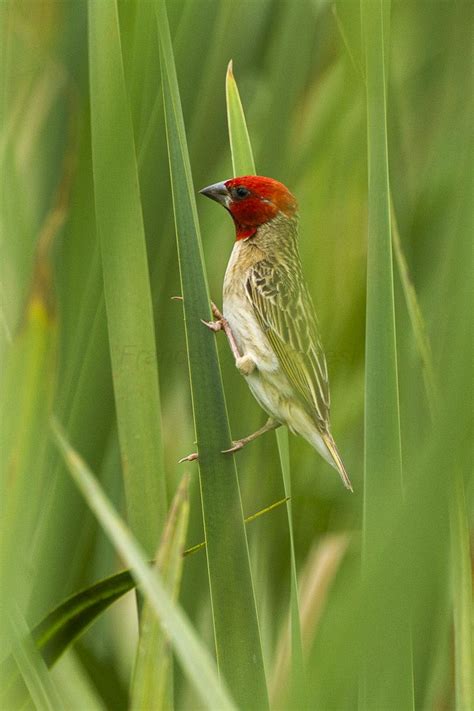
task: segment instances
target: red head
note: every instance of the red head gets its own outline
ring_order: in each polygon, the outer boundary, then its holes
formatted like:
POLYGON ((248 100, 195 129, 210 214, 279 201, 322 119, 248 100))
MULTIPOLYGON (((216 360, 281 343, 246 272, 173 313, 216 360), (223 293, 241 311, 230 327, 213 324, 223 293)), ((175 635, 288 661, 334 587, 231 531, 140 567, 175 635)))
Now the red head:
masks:
POLYGON ((290 217, 295 216, 297 209, 297 203, 295 198, 282 183, 270 178, 259 176, 243 176, 212 185, 199 192, 222 204, 232 215, 236 228, 236 239, 247 239, 255 234, 259 226, 268 222, 280 214, 290 217))

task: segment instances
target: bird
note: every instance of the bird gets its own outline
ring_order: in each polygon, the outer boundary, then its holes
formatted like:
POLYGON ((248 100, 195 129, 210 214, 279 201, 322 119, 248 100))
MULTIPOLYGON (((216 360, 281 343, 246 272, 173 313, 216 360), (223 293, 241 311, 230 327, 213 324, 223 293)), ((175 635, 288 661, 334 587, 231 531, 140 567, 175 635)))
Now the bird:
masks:
POLYGON ((229 212, 235 225, 236 239, 225 274, 223 288, 223 313, 212 303, 213 322, 203 322, 214 331, 225 330, 237 365, 255 398, 269 417, 265 425, 254 433, 234 442, 228 452, 236 451, 261 435, 284 424, 291 432, 304 438, 339 474, 346 489, 354 490, 330 430, 330 398, 327 363, 321 342, 316 314, 303 272, 298 243, 298 205, 296 199, 284 184, 272 178, 255 175, 247 175, 216 183, 200 190, 201 194, 219 203, 229 212))

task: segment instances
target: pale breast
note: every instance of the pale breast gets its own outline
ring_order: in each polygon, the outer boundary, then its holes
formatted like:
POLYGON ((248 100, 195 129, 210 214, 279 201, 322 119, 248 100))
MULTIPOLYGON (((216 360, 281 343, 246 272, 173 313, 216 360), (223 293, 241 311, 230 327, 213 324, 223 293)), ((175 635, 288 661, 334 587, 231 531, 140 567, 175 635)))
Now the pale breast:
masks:
POLYGON ((294 392, 264 331, 257 320, 246 290, 246 284, 250 270, 255 262, 260 260, 264 255, 242 243, 236 243, 229 262, 224 280, 223 299, 223 313, 231 328, 241 355, 250 355, 258 366, 250 375, 246 376, 246 380, 256 399, 268 414, 282 422, 288 422, 290 405, 294 400, 294 392))
POLYGON ((258 257, 253 251, 246 249, 244 244, 236 242, 225 275, 223 293, 223 313, 231 328, 241 354, 251 356, 255 361, 259 370, 264 371, 276 371, 279 367, 278 360, 264 332, 256 318, 245 288, 249 270, 258 257))

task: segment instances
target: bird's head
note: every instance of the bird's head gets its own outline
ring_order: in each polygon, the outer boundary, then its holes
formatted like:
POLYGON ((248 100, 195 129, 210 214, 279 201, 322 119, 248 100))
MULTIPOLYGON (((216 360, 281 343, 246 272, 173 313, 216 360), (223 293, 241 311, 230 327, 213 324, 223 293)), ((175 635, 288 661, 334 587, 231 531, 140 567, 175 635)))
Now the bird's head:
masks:
POLYGON ((201 190, 200 193, 222 204, 230 213, 235 223, 237 240, 246 239, 255 235, 259 227, 280 215, 291 219, 296 215, 297 207, 296 199, 283 184, 271 178, 251 175, 239 177, 211 185, 201 190))

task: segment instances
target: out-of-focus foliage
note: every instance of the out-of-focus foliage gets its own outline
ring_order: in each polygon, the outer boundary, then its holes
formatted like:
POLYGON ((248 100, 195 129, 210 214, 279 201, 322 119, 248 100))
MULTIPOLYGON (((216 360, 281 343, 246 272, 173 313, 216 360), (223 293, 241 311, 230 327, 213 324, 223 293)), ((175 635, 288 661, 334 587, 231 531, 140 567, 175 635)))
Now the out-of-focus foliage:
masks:
MULTIPOLYGON (((368 189, 365 57, 359 3, 354 0, 240 0, 172 0, 167 6, 195 190, 232 174, 225 101, 225 71, 232 57, 259 173, 284 181, 300 202, 302 260, 319 315, 331 382, 333 431, 354 484, 355 495, 347 494, 334 471, 305 443, 290 436, 292 510, 308 700, 313 709, 353 709, 358 703, 361 654, 367 646, 372 609, 382 628, 393 629, 391 601, 406 609, 406 627, 410 629, 411 661, 394 648, 383 661, 390 679, 413 672, 415 708, 469 708, 473 701, 469 533, 473 525, 472 447, 472 268, 473 201, 472 2, 397 0, 383 4, 389 179, 400 242, 430 343, 437 401, 430 407, 420 352, 395 259, 394 284, 403 479, 403 496, 379 496, 369 605, 360 584, 363 519, 371 491, 364 492, 364 374, 368 189)), ((53 410, 114 505, 126 516, 125 485, 128 462, 119 443, 115 398, 123 383, 113 382, 99 232, 105 218, 95 202, 91 136, 87 3, 52 0, 10 0, 0 5, 0 234, 2 254, 0 332, 2 367, 1 423, 1 573, 5 612, 15 600, 14 616, 2 615, 0 646, 5 657, 12 652, 35 702, 47 705, 59 697, 65 707, 126 709, 139 629, 133 592, 110 608, 49 673, 23 636, 66 597, 123 567, 68 474, 47 432, 53 410)), ((107 208, 113 218, 141 204, 149 270, 159 379, 163 462, 155 476, 170 502, 184 471, 191 472, 188 546, 203 540, 199 483, 195 464, 177 465, 177 460, 195 448, 182 304, 170 298, 181 293, 162 96, 158 34, 154 1, 118 0, 118 18, 125 91, 100 105, 117 78, 95 86, 93 114, 109 122, 109 144, 114 145, 129 111, 133 133, 122 157, 128 161, 133 137, 139 184, 107 208)), ((287 515, 281 506, 246 527, 270 699, 276 707, 288 707, 290 555, 287 515)), ((244 514, 254 513, 281 497, 281 469, 275 438, 269 434, 236 455, 244 514)), ((223 275, 234 237, 229 216, 209 201, 197 200, 210 296, 220 305, 223 275)), ((185 558, 179 600, 206 647, 215 649, 205 551, 185 558)), ((237 371, 224 338, 217 337, 231 431, 235 438, 256 429, 265 418, 237 371)), ((141 348, 142 337, 113 356, 130 371, 155 370, 154 351, 141 348)), ((172 703, 177 708, 196 708, 201 701, 176 663, 172 703)), ((114 294, 147 291, 131 264, 114 294)), ((386 708, 402 709, 402 690, 387 684, 386 708)), ((99 179, 112 185, 118 177, 102 166, 99 179)), ((168 504, 157 511, 157 526, 168 504)))

